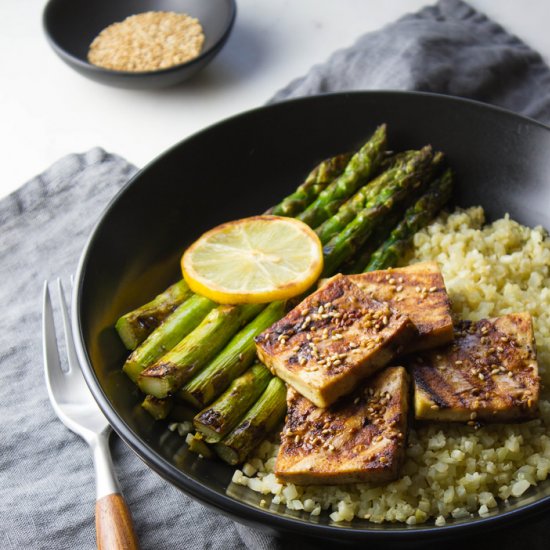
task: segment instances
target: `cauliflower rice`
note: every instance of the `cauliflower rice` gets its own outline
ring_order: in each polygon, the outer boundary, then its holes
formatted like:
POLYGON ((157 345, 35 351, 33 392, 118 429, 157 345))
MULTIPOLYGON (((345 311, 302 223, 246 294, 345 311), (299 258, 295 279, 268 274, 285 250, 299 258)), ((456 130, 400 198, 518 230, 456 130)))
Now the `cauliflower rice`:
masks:
MULTIPOLYGON (((297 486, 280 482, 273 473, 279 443, 265 441, 242 469, 235 472, 233 481, 265 495, 272 494, 271 506, 284 505, 290 510, 303 511, 315 516, 327 509, 333 522, 351 521, 354 517, 364 518, 376 523, 401 522, 413 525, 435 518, 435 525, 444 525, 447 519, 487 515, 502 501, 521 496, 532 486, 548 477, 550 470, 550 396, 543 392, 540 403, 540 418, 521 424, 488 425, 477 430, 467 425, 435 423, 410 430, 407 456, 400 480, 381 486, 361 484, 335 486, 297 486)), ((515 312, 529 311, 533 317, 542 385, 550 388, 550 239, 542 228, 528 228, 506 217, 484 227, 484 212, 480 206, 443 215, 415 236, 413 249, 404 264, 434 259, 440 263, 456 317, 474 320, 515 312)))

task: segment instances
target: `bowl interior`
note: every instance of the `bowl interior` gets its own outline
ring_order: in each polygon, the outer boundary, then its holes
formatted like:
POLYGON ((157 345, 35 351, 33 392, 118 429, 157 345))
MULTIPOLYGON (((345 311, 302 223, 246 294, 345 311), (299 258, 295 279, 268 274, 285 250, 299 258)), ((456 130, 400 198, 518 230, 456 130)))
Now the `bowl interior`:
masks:
POLYGON ((199 19, 205 33, 205 41, 201 55, 205 54, 215 46, 224 35, 230 26, 234 15, 234 2, 229 0, 155 0, 50 0, 44 15, 45 29, 50 38, 60 50, 82 62, 87 63, 87 55, 90 44, 100 31, 113 23, 122 21, 128 16, 149 11, 166 11, 183 12, 199 19))
POLYGON ((217 461, 200 460, 188 453, 183 441, 139 409, 140 395, 120 370, 126 354, 112 326, 119 315, 145 302, 179 276, 178 258, 185 246, 209 228, 221 222, 261 212, 293 189, 316 162, 335 153, 356 148, 380 122, 388 122, 390 147, 397 149, 416 148, 429 143, 446 153, 457 174, 456 203, 462 206, 483 205, 491 219, 508 213, 523 224, 550 226, 550 154, 550 130, 541 124, 480 104, 433 95, 386 92, 367 92, 306 98, 252 111, 213 126, 182 142, 143 169, 109 206, 91 238, 81 260, 75 297, 81 357, 91 389, 116 430, 153 469, 192 495, 245 521, 268 523, 279 529, 295 529, 342 539, 392 534, 405 537, 411 534, 442 535, 453 529, 484 527, 512 512, 516 518, 542 500, 550 501, 550 482, 544 482, 520 499, 503 506, 486 519, 456 520, 446 527, 393 525, 374 526, 363 520, 346 526, 330 527, 328 516, 315 519, 274 506, 266 511, 259 507, 260 496, 242 487, 229 485, 233 469, 217 461))

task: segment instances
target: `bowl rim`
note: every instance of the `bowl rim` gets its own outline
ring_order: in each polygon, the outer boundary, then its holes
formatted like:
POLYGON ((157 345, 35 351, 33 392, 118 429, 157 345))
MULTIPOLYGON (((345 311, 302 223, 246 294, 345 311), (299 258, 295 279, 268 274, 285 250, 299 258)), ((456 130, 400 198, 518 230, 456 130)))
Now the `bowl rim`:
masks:
POLYGON ((324 98, 357 96, 384 97, 392 96, 396 98, 415 96, 428 98, 432 101, 440 101, 469 106, 478 110, 488 110, 543 129, 550 132, 550 126, 506 109, 469 99, 428 92, 386 90, 341 92, 296 98, 262 106, 235 114, 208 126, 181 140, 156 157, 133 175, 114 196, 100 214, 96 223, 90 234, 79 259, 72 296, 72 326, 78 358, 90 391, 115 431, 132 450, 155 472, 184 492, 203 503, 231 517, 237 521, 277 531, 298 534, 312 538, 337 539, 357 542, 386 540, 391 541, 432 540, 464 535, 501 527, 504 523, 511 524, 537 515, 550 508, 550 495, 522 505, 517 508, 486 517, 475 517, 463 522, 441 526, 425 524, 395 528, 389 523, 388 527, 373 529, 367 527, 358 529, 344 524, 316 524, 305 518, 295 518, 272 512, 210 489, 190 477, 159 454, 131 429, 113 406, 105 393, 95 372, 85 346, 80 313, 84 271, 87 265, 87 258, 106 216, 135 180, 159 161, 187 142, 204 133, 213 131, 219 126, 266 109, 278 108, 290 103, 295 104, 324 101, 324 98))
POLYGON ((42 14, 42 26, 48 42, 58 56, 81 68, 98 74, 131 79, 135 79, 150 76, 159 76, 177 72, 183 68, 197 65, 214 53, 224 44, 232 30, 236 19, 237 11, 237 7, 236 0, 227 0, 230 4, 231 12, 229 20, 223 33, 208 49, 201 51, 198 56, 188 61, 162 69, 150 71, 124 71, 105 68, 83 60, 64 49, 54 37, 49 24, 50 13, 53 8, 53 4, 61 0, 48 0, 47 4, 44 6, 42 14))

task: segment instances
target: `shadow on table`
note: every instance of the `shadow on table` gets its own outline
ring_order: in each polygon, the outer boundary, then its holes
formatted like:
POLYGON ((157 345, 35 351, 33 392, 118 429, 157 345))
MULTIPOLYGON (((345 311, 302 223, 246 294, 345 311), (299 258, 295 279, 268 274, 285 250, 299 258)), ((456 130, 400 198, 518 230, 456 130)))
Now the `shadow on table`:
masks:
POLYGON ((233 32, 223 49, 210 65, 190 80, 169 88, 151 91, 146 91, 142 93, 166 97, 204 94, 208 94, 214 91, 218 93, 225 91, 254 75, 262 66, 266 67, 266 49, 261 37, 259 29, 237 22, 233 32))

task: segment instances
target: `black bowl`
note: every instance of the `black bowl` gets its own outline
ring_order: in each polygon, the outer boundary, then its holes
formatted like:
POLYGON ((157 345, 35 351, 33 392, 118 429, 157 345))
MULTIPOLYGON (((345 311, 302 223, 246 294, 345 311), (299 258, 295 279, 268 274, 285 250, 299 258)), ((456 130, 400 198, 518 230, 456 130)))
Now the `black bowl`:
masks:
POLYGON ((81 74, 98 82, 124 88, 141 89, 167 87, 187 80, 206 66, 220 50, 227 40, 232 29, 236 15, 236 0, 143 0, 50 0, 45 8, 43 16, 43 26, 50 45, 63 61, 81 74), (90 44, 100 31, 113 23, 122 21, 128 16, 148 11, 166 11, 183 12, 199 19, 205 33, 205 42, 201 54, 191 61, 162 70, 143 72, 128 72, 105 69, 94 65, 88 62, 87 55, 90 44))
POLYGON ((355 148, 380 122, 388 122, 390 145, 396 149, 416 148, 428 143, 446 152, 458 176, 456 202, 462 206, 482 204, 492 219, 508 213, 523 224, 550 226, 550 129, 536 122, 502 110, 473 102, 435 95, 392 92, 362 92, 305 98, 254 110, 221 122, 181 142, 139 172, 108 206, 83 252, 75 286, 73 317, 79 355, 89 387, 116 431, 150 467, 183 491, 239 520, 262 527, 331 539, 365 541, 377 539, 388 541, 449 537, 497 527, 547 508, 550 503, 550 479, 527 492, 525 496, 502 506, 488 517, 453 521, 444 526, 375 525, 363 520, 335 527, 325 515, 313 520, 306 514, 259 507, 260 495, 240 486, 229 486, 233 469, 218 461, 197 459, 161 422, 156 424, 138 407, 140 397, 135 387, 120 370, 126 354, 112 326, 119 315, 143 303, 179 277, 178 259, 184 247, 206 230, 225 221, 261 212, 294 188, 311 166, 324 157, 355 148))

